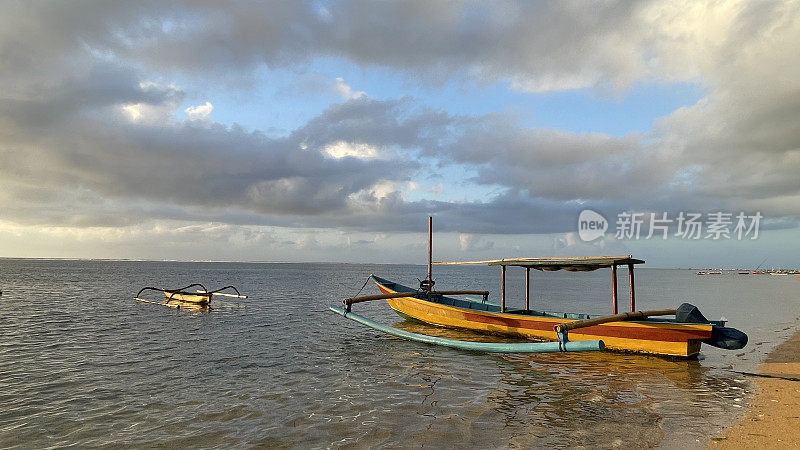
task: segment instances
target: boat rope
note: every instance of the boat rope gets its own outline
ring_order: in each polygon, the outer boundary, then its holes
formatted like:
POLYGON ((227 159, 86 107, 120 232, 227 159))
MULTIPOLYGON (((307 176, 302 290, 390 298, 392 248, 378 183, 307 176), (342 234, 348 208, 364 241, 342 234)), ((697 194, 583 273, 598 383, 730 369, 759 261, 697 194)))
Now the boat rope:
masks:
POLYGON ((362 286, 358 291, 353 297, 358 297, 358 296, 363 290, 374 276, 374 274, 370 274, 367 278, 362 286))

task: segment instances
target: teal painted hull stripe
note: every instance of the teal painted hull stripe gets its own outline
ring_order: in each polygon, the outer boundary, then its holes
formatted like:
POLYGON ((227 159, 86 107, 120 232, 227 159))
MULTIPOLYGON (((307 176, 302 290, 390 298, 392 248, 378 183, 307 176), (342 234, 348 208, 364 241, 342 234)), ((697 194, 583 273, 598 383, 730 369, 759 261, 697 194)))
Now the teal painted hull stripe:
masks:
POLYGON ((342 308, 331 305, 328 309, 354 321, 390 335, 409 340, 459 349, 477 351, 499 353, 542 353, 588 351, 600 351, 606 348, 602 340, 584 341, 569 341, 565 343, 555 342, 507 343, 489 343, 454 340, 425 335, 402 330, 375 322, 352 312, 348 312, 342 308))

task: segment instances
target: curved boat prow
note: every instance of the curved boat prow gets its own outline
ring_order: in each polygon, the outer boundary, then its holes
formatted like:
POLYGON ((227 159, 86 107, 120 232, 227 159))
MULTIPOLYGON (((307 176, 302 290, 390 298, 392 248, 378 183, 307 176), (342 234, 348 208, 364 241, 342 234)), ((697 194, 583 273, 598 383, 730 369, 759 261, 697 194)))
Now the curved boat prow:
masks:
MULTIPOLYGON (((702 340, 703 343, 722 349, 732 350, 736 350, 744 348, 748 341, 748 336, 743 332, 737 329, 714 324, 712 328, 712 333, 710 338, 702 340)), ((711 322, 701 313, 697 307, 688 303, 683 303, 676 311, 676 320, 680 322, 689 323, 707 324, 711 322)))
POLYGON ((544 353, 590 351, 601 351, 606 347, 602 340, 557 342, 502 343, 476 342, 446 339, 402 330, 375 322, 338 306, 330 305, 328 309, 345 317, 374 329, 403 339, 465 350, 499 353, 544 353))
POLYGON ((701 342, 715 347, 728 350, 736 350, 744 348, 748 341, 748 335, 737 329, 728 327, 718 326, 712 326, 712 335, 710 339, 704 340, 701 342))

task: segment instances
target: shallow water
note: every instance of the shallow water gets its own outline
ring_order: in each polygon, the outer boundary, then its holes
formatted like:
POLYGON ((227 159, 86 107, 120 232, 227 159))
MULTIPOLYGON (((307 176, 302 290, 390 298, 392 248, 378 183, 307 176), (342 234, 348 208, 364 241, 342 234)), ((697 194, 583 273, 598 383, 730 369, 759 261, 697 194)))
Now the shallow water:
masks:
MULTIPOLYGON (((716 429, 741 411, 751 381, 737 371, 751 371, 772 347, 793 332, 800 314, 800 279, 746 275, 695 276, 693 271, 644 269, 637 271, 637 308, 676 306, 685 300, 694 303, 712 320, 724 314, 732 325, 750 334, 750 345, 736 353, 704 346, 700 359, 687 361, 645 356, 601 353, 529 355, 491 355, 428 346, 387 337, 327 311, 327 305, 356 294, 370 272, 408 284, 425 274, 423 266, 331 264, 260 264, 28 260, 0 259, 0 301, 4 311, 0 321, 0 447, 113 446, 126 447, 181 446, 206 447, 254 446, 319 448, 344 446, 439 447, 587 447, 621 445, 627 447, 700 447, 716 429), (179 287, 198 280, 210 288, 233 284, 251 297, 246 301, 221 300, 211 312, 176 310, 130 300, 143 285, 179 287)), ((589 273, 533 273, 533 308, 606 314, 610 304, 608 270, 589 273)), ((437 288, 489 289, 496 295, 498 279, 496 267, 449 267, 436 269, 437 288)), ((383 302, 354 306, 360 314, 405 328, 459 338, 475 338, 473 334, 402 322, 383 302)), ((509 304, 521 304, 522 272, 509 269, 509 304)), ((626 304, 626 271, 620 271, 621 304, 626 304)), ((371 284, 363 292, 377 292, 371 284)))

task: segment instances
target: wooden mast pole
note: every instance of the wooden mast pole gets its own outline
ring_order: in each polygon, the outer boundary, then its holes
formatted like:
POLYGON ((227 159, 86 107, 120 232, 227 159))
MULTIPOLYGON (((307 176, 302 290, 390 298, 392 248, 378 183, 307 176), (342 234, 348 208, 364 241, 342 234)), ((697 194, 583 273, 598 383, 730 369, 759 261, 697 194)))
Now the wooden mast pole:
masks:
POLYGON ((428 294, 431 294, 433 282, 432 277, 432 221, 432 216, 429 216, 428 221, 428 246, 427 250, 428 254, 427 275, 427 290, 428 294))
POLYGON ((629 273, 630 293, 630 311, 633 312, 635 311, 635 294, 634 271, 634 264, 628 264, 629 273))
POLYGON ((501 306, 500 308, 501 312, 505 312, 505 308, 506 286, 506 265, 501 265, 501 306))
POLYGON ((611 269, 612 285, 612 314, 618 314, 618 305, 617 282, 617 264, 612 264, 611 269))

